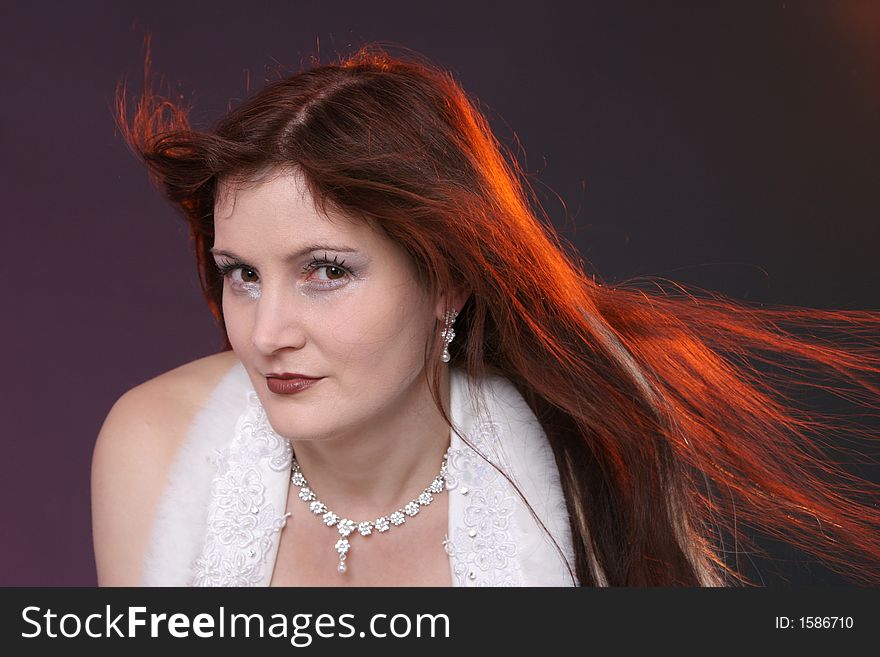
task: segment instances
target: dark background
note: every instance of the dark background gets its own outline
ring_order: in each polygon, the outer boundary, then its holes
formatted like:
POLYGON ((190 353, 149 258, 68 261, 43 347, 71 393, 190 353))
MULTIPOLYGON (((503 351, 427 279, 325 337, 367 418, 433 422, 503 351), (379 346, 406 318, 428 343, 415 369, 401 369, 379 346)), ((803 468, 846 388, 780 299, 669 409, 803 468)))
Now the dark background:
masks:
MULTIPOLYGON (((140 90, 144 33, 153 33, 153 67, 195 106, 191 118, 203 128, 253 89, 258 89, 277 62, 294 71, 319 49, 323 62, 373 39, 414 49, 451 71, 481 103, 502 142, 517 152, 552 220, 609 282, 642 275, 671 278, 751 301, 849 309, 878 309, 877 260, 880 177, 880 2, 437 2, 215 2, 6 2, 0 10, 0 144, 2 197, 4 393, 2 397, 4 530, 0 534, 0 585, 93 585, 96 581, 90 530, 89 479, 92 446, 108 410, 124 391, 171 368, 219 350, 220 335, 199 293, 195 264, 184 223, 160 196, 114 130, 111 108, 116 81, 128 74, 132 91, 140 90)), ((836 583, 835 576, 776 545, 777 564, 756 564, 765 583, 836 583)))

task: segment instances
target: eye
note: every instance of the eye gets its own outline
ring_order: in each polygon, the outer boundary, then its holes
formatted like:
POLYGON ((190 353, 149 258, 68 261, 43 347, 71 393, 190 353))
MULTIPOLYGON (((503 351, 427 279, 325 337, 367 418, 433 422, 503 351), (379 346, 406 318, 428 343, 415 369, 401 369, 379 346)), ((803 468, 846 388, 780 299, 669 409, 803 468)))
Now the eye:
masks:
POLYGON ((338 256, 334 256, 333 260, 329 260, 325 252, 323 258, 315 258, 303 268, 303 273, 324 270, 327 278, 317 278, 318 287, 327 288, 336 288, 345 284, 346 277, 353 276, 352 272, 347 268, 343 266, 346 260, 338 261, 338 256))
POLYGON ((257 276, 256 271, 241 263, 225 261, 215 262, 215 267, 220 275, 225 278, 230 278, 235 283, 257 283, 257 276), (241 281, 232 277, 232 273, 241 270, 241 281))
POLYGON ((316 271, 324 270, 329 280, 338 280, 346 275, 346 271, 340 267, 335 265, 328 265, 318 265, 312 269, 316 271))
POLYGON ((245 267, 239 267, 241 266, 233 268, 232 272, 239 271, 241 276, 241 283, 256 283, 257 274, 254 271, 245 267))

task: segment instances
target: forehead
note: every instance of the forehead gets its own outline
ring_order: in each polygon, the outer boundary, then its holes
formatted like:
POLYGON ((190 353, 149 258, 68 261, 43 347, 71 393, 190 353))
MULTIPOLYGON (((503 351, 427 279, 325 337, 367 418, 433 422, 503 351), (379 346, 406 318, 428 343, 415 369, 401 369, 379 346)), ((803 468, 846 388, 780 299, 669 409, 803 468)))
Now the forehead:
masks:
POLYGON ((262 175, 255 181, 242 182, 222 180, 218 183, 214 206, 215 241, 231 244, 275 243, 292 244, 323 236, 339 239, 344 237, 361 242, 374 242, 380 238, 375 230, 365 221, 354 219, 328 209, 327 216, 318 210, 301 174, 294 171, 276 170, 262 175))

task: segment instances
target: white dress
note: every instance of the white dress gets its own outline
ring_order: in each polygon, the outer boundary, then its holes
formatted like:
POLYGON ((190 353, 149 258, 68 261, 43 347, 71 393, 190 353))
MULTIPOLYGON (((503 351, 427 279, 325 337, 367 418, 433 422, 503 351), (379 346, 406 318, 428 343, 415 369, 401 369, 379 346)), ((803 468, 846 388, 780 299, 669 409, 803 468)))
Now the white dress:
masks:
MULTIPOLYGON (((242 363, 237 362, 218 385, 196 417, 170 469, 168 484, 159 502, 144 561, 143 586, 269 586, 275 565, 281 531, 291 514, 311 512, 305 503, 286 510, 292 451, 289 441, 273 430, 242 363)), ((450 368, 450 410, 453 423, 447 460, 448 528, 443 545, 449 557, 453 586, 576 586, 569 520, 554 456, 542 428, 518 391, 507 379, 493 375, 475 386, 460 369, 450 368), (557 549, 508 480, 458 436, 463 435, 516 483, 521 492, 557 542, 557 549)))

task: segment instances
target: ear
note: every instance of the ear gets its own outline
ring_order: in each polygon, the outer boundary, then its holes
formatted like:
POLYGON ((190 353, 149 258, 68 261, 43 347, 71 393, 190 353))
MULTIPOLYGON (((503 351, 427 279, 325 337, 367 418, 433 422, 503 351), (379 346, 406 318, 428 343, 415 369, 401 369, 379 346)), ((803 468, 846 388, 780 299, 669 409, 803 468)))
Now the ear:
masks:
POLYGON ((452 309, 460 313, 471 293, 470 291, 462 288, 454 288, 453 290, 441 292, 437 300, 435 307, 435 317, 442 323, 444 319, 446 311, 452 309))

